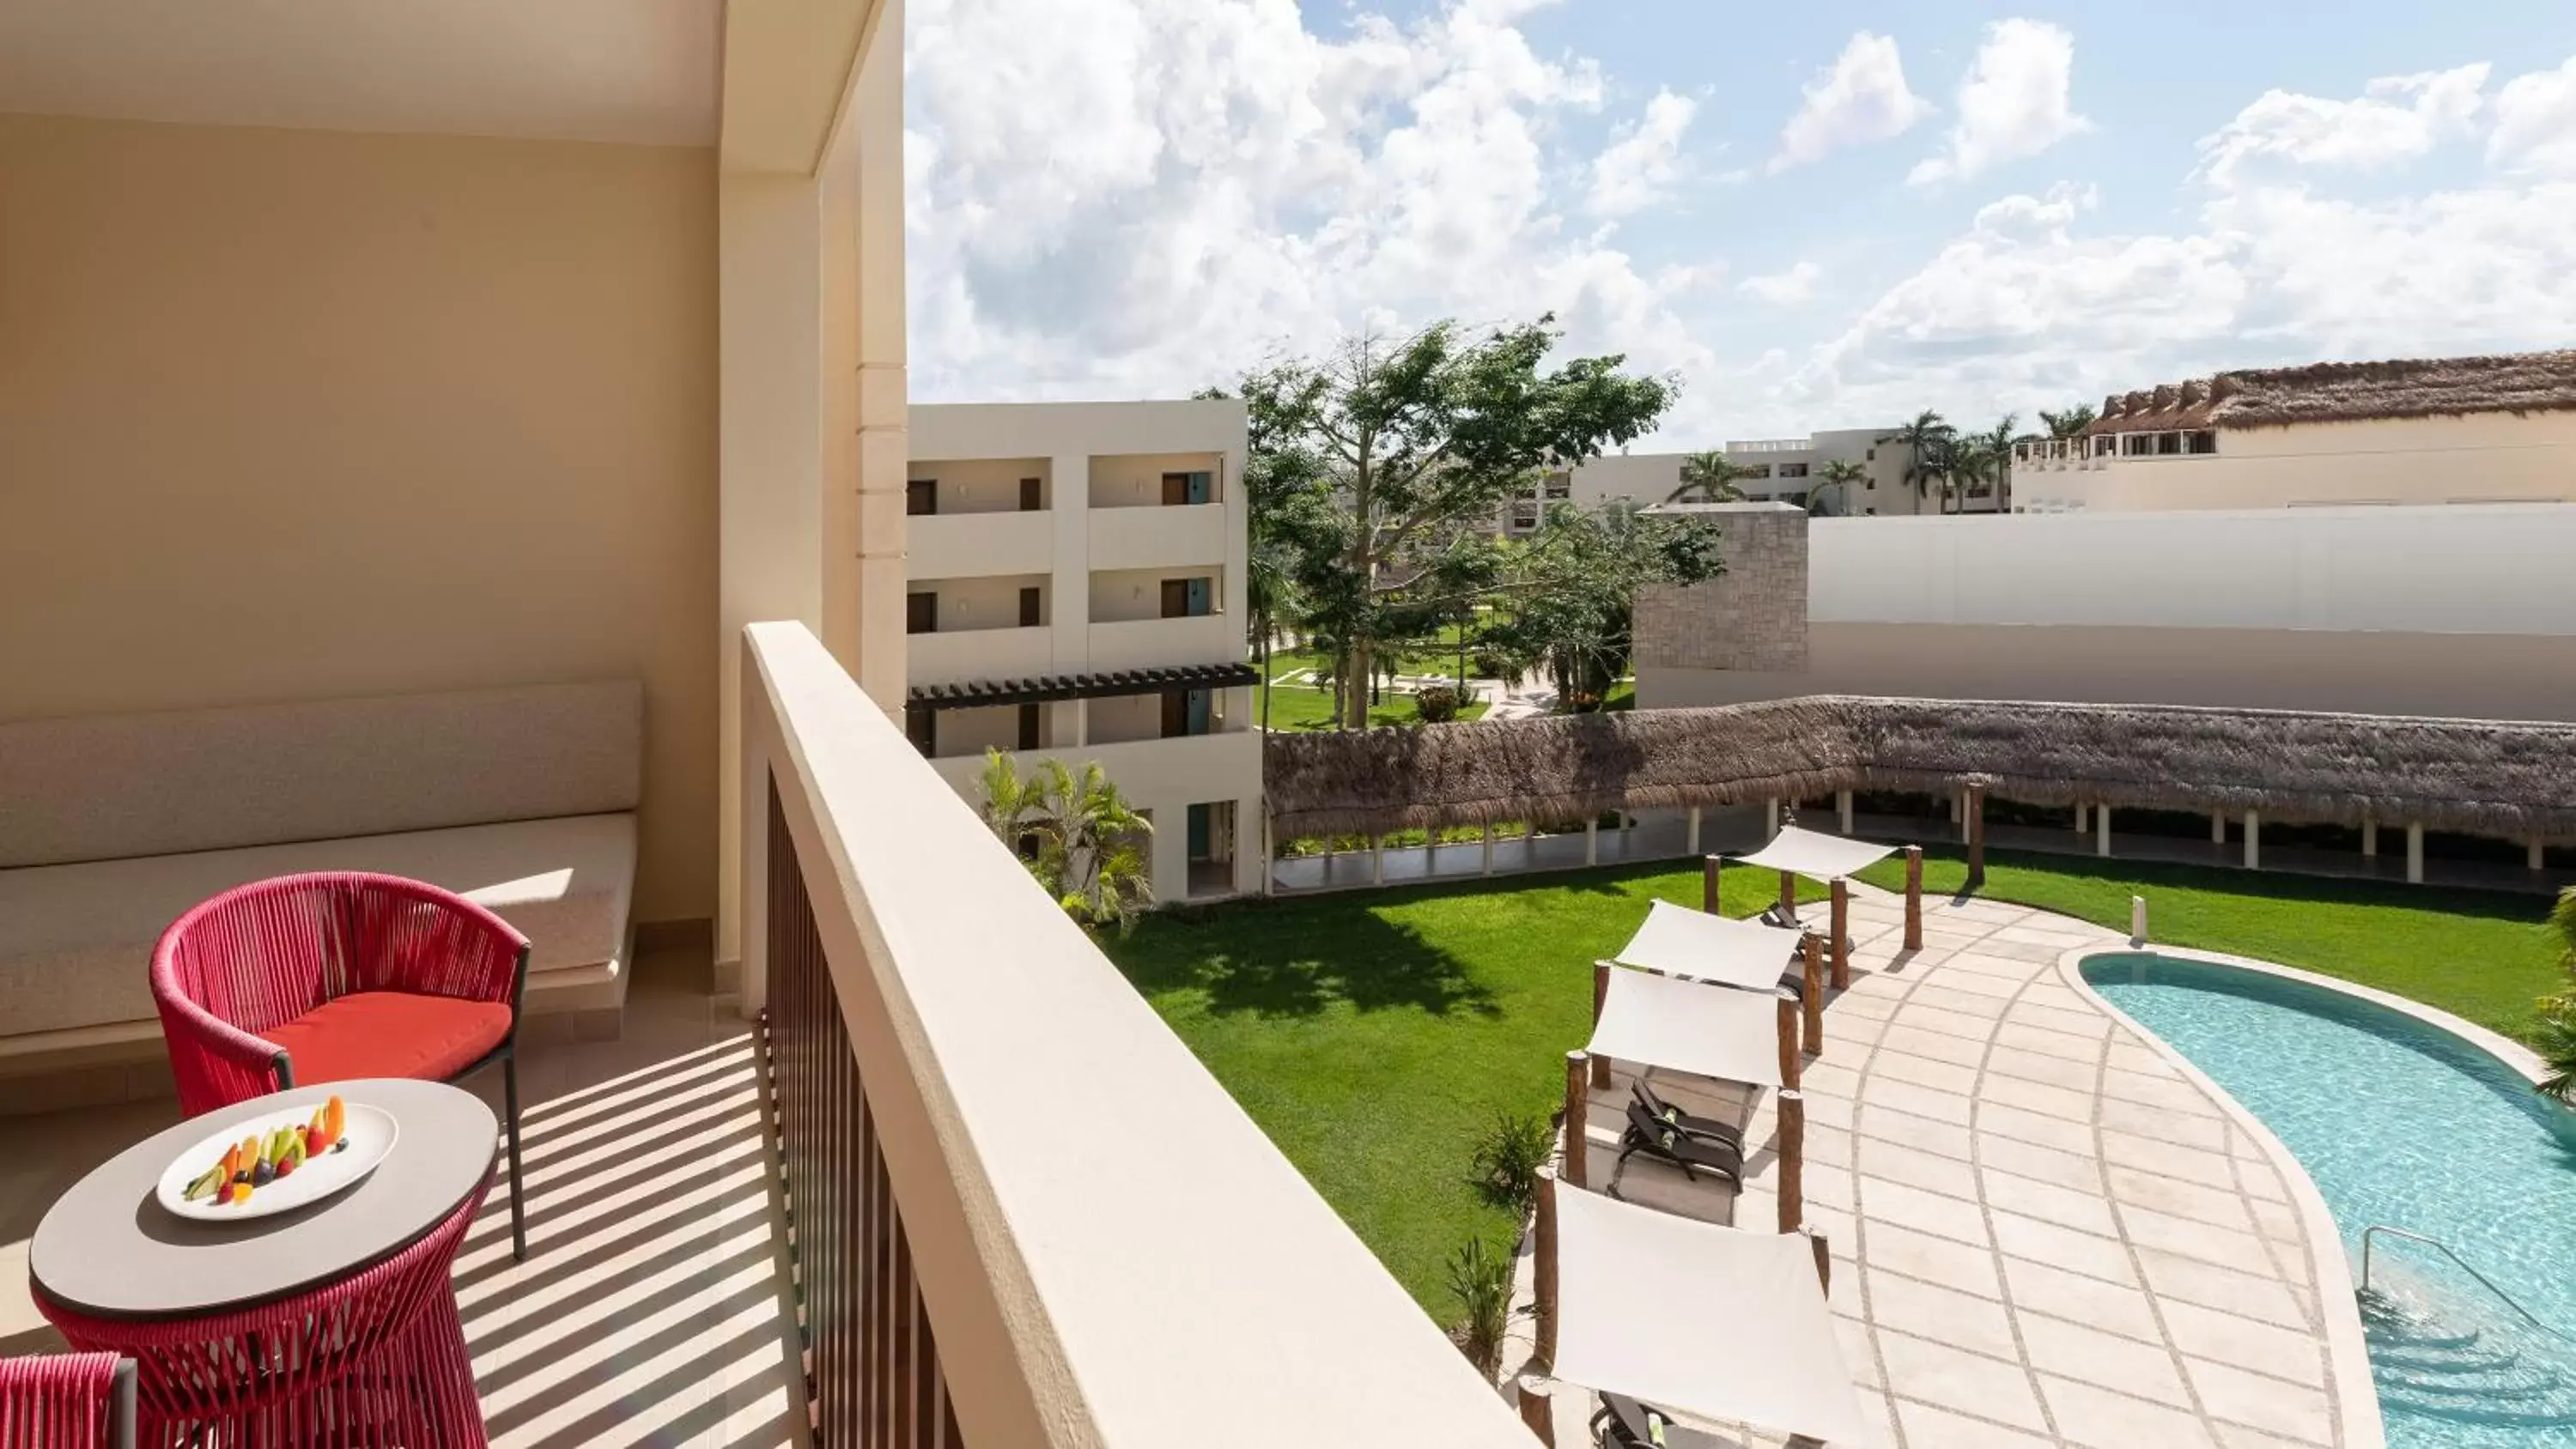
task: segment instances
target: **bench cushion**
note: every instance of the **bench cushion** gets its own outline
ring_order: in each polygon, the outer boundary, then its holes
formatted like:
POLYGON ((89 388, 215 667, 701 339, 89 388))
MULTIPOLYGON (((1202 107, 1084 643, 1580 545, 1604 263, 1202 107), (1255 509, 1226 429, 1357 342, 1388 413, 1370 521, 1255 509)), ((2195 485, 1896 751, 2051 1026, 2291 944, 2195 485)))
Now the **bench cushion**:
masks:
POLYGON ((639 683, 618 681, 0 723, 0 869, 431 831, 478 824, 634 811, 640 798, 643 705, 639 683))
POLYGON ((489 907, 531 939, 530 992, 545 974, 619 965, 623 953, 636 851, 635 816, 618 813, 0 871, 0 1017, 12 1035, 155 1019, 148 983, 150 957, 162 931, 190 906, 235 885, 279 875, 316 870, 374 870, 429 881, 489 907))
POLYGON ((379 990, 345 995, 267 1031, 263 1038, 287 1052, 294 1084, 303 1086, 373 1077, 445 1080, 485 1056, 509 1033, 509 1005, 379 990))

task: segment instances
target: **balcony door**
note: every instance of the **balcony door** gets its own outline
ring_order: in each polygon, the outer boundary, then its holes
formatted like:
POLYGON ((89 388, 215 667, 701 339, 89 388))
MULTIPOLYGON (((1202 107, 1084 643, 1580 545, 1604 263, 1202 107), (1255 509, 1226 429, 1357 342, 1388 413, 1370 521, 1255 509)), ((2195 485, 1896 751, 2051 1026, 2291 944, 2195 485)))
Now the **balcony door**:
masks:
POLYGON ((911 516, 922 516, 935 515, 937 511, 936 481, 931 479, 912 479, 907 481, 906 496, 907 514, 911 516))
POLYGON ((930 634, 938 631, 938 596, 935 591, 907 593, 907 617, 906 626, 908 634, 930 634))
POLYGON ((1019 626, 1025 628, 1040 626, 1042 611, 1041 588, 1034 586, 1020 588, 1018 594, 1019 612, 1018 616, 1019 626))

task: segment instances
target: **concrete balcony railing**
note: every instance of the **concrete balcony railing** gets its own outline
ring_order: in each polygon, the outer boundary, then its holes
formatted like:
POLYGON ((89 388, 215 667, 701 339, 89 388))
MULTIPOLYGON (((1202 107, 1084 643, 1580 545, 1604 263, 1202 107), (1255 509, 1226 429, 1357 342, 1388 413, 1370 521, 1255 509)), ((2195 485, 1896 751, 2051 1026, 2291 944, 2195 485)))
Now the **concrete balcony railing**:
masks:
POLYGON ((940 684, 1036 677, 1053 669, 1054 633, 1046 626, 936 632, 911 635, 907 640, 909 679, 912 684, 940 684))
POLYGON ((1221 503, 1148 507, 1098 508, 1088 512, 1089 564, 1094 571, 1224 564, 1227 550, 1226 507, 1221 503))
POLYGON ((1247 651, 1241 622, 1225 614, 1090 624, 1088 632, 1089 666, 1097 671, 1224 662, 1241 659, 1247 651))
POLYGON ((1195 1449, 1215 1434, 1236 1449, 1392 1444, 1474 1449, 1528 1449, 1521 1423, 1116 970, 802 626, 762 623, 746 630, 741 702, 744 998, 763 1012, 784 1187, 801 1287, 816 1441, 1085 1449, 1195 1449))
MULTIPOLYGON (((1249 770, 1256 770, 1262 738, 1257 730, 1237 729, 1201 735, 1014 751, 1024 773, 1047 759, 1056 759, 1077 770, 1086 763, 1099 763, 1112 781, 1133 781, 1150 774, 1156 793, 1167 797, 1210 800, 1230 798, 1240 790, 1249 770)), ((978 798, 985 759, 979 754, 939 758, 930 762, 937 774, 966 798, 978 798)))
POLYGON ((1055 516, 1051 510, 915 515, 905 520, 909 577, 920 579, 1045 574, 1053 568, 1055 516))

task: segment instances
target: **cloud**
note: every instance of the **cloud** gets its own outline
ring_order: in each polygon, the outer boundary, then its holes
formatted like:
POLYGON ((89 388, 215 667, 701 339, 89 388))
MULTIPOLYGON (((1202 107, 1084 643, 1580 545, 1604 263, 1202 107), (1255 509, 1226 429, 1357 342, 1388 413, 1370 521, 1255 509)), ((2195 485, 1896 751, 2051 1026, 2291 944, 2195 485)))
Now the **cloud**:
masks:
POLYGON ((2504 86, 2494 100, 2495 125, 2487 143, 2490 163, 2513 169, 2576 177, 2576 57, 2558 68, 2517 77, 2504 86))
POLYGON ((1767 166, 1772 173, 1817 161, 1837 150, 1893 139, 1933 113, 1934 108, 1908 88, 1895 40, 1865 31, 1854 34, 1830 70, 1820 72, 1804 86, 1802 105, 1782 130, 1778 151, 1767 166))
POLYGON ((1917 164, 1907 179, 1918 186, 1972 178, 2006 162, 2035 155, 2092 127, 2090 121, 2072 111, 2071 94, 2073 37, 2066 29, 2043 22, 2017 18, 1992 23, 1956 99, 1957 121, 1948 134, 1943 151, 1917 164))
POLYGON ((1749 277, 1739 284, 1738 290, 1765 302, 1777 305, 1788 305, 1806 301, 1813 295, 1816 283, 1822 274, 1821 268, 1813 262, 1801 261, 1782 272, 1749 277))
POLYGON ((2481 62, 2446 71, 2380 78, 2369 82, 2362 95, 2348 101, 2270 90, 2239 112, 2227 125, 2199 142, 2202 173, 2219 185, 2233 185, 2249 165, 2268 158, 2300 166, 2376 169, 2420 158, 2441 142, 2470 134, 2480 110, 2490 66, 2481 62))
POLYGON ((1610 146, 1594 160, 1587 209, 1595 215, 1612 218, 1630 215, 1661 202, 1679 173, 1680 145, 1698 107, 1695 100, 1660 89, 1638 121, 1622 128, 1610 146))

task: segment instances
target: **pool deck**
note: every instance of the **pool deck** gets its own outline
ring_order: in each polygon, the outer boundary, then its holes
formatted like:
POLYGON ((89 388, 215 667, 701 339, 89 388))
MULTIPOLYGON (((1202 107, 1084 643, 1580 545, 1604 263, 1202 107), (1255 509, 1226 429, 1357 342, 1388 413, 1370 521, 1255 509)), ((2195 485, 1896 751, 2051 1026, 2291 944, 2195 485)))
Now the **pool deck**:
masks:
MULTIPOLYGON (((1980 900, 1927 899, 1923 951, 1902 953, 1902 898, 1855 886, 1853 984, 1825 1009, 1825 1049, 1805 1069, 1807 1226, 1828 1236, 1833 1258, 1831 1305, 1880 1444, 1905 1449, 2038 1446, 2379 1449, 2379 1424, 2338 1238, 2295 1162, 2286 1177, 2246 1119, 2059 971, 2062 957, 2127 945, 2116 933, 2049 913, 1980 900)), ((1617 1176, 1628 1199, 1769 1232, 1778 1215, 1775 1116, 1766 1092, 1747 1126, 1754 1151, 1741 1196, 1639 1160, 1617 1176)), ((1588 1180, 1611 1183, 1628 1070, 1591 1097, 1588 1180)), ((1560 1385, 1554 1399, 1560 1445, 1584 1444, 1590 1397, 1560 1385)), ((1722 1107, 1724 1092, 1693 1092, 1690 1079, 1658 1072, 1656 1086, 1679 1104, 1722 1107)), ((1777 1446, 1780 1436, 1709 1424, 1716 1445, 1777 1446)))

